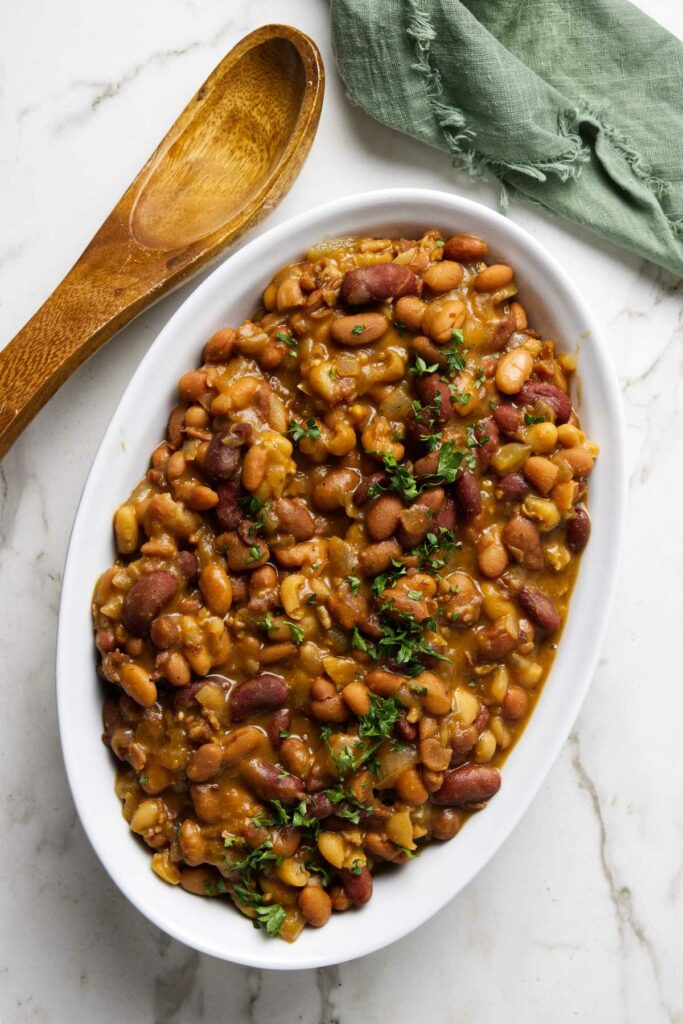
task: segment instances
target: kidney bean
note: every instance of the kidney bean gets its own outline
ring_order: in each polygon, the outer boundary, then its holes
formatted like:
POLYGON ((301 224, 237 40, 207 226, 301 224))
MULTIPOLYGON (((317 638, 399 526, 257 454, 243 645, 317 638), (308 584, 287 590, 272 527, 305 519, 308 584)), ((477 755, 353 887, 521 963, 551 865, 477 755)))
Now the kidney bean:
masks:
POLYGON ((244 517, 244 513, 239 503, 239 498, 241 494, 241 487, 238 481, 233 480, 221 484, 215 489, 218 496, 218 504, 214 510, 219 524, 223 530, 235 530, 239 525, 244 517))
POLYGON ((450 390, 447 384, 441 380, 437 372, 420 377, 415 386, 422 402, 430 407, 437 422, 444 424, 453 417, 453 408, 450 390))
MULTIPOLYGON (((236 532, 229 531, 218 536, 215 543, 224 552, 229 569, 233 572, 239 572, 247 570, 253 570, 267 562, 270 556, 269 548, 262 540, 249 537, 244 541, 236 532)), ((247 530, 254 524, 245 523, 247 530)))
POLYGON ((530 492, 530 488, 521 472, 517 472, 504 475, 499 478, 496 484, 496 494, 508 501, 522 501, 530 492))
POLYGON ((532 405, 541 400, 549 404, 554 409, 556 426, 568 422, 572 411, 571 401, 568 395, 556 386, 545 382, 533 381, 527 381, 520 390, 517 399, 521 404, 532 405))
POLYGON ((508 314, 501 319, 496 326, 492 337, 488 347, 492 351, 496 352, 501 350, 506 344, 511 336, 517 328, 516 316, 508 314))
POLYGON ((528 519, 521 515, 514 515, 503 528, 502 538, 508 550, 517 562, 534 571, 542 569, 545 563, 545 558, 543 546, 539 532, 534 524, 528 519))
POLYGON ((513 436, 521 426, 522 418, 521 411, 510 404, 504 403, 497 406, 493 413, 494 419, 501 432, 509 436, 513 436))
POLYGON ((284 773, 282 765, 265 762, 253 759, 243 764, 241 770, 244 779, 260 799, 267 800, 279 800, 286 805, 297 803, 304 798, 305 794, 302 781, 295 776, 284 773))
POLYGON ((373 885, 372 876, 366 865, 363 865, 358 873, 345 869, 340 869, 339 874, 345 893, 354 905, 359 906, 366 904, 371 898, 373 890, 373 885))
POLYGON ((447 495, 442 506, 433 517, 433 525, 435 529, 445 529, 451 531, 455 530, 457 523, 456 505, 452 496, 447 495))
POLYGON ((379 472, 363 477, 353 493, 353 502, 358 507, 362 507, 367 501, 369 496, 368 494, 370 487, 374 484, 380 486, 385 486, 388 482, 388 478, 385 473, 379 472))
POLYGON ((453 494, 459 516, 466 522, 470 522, 480 514, 482 506, 481 493, 477 480, 469 470, 463 470, 456 478, 452 486, 453 494))
POLYGON ((476 453, 479 467, 483 473, 490 467, 492 459, 500 443, 500 436, 498 426, 493 417, 489 416, 475 424, 474 435, 478 442, 476 453))
POLYGON ((190 551, 181 551, 175 556, 174 565, 177 576, 188 583, 197 576, 199 569, 199 562, 196 556, 190 551))
POLYGON ((578 507, 574 510, 574 514, 568 519, 566 527, 566 537, 567 545, 572 553, 579 554, 585 547, 589 539, 591 528, 591 521, 588 513, 583 507, 578 507))
POLYGON ((366 514, 365 524, 368 533, 374 541, 382 541, 391 537, 398 528, 399 518, 403 509, 403 503, 397 495, 385 494, 373 501, 366 514))
POLYGON ((347 272, 342 281, 340 294, 342 301, 349 305, 359 305, 375 302, 383 302, 389 299, 418 293, 418 279, 415 274, 403 265, 395 263, 384 263, 358 268, 347 272))
POLYGON ((232 690, 230 698, 230 704, 231 714, 234 721, 241 721, 250 716, 278 708, 285 704, 288 694, 288 690, 283 678, 272 673, 263 673, 239 685, 232 690))
POLYGON ((214 434, 209 444, 204 468, 207 475, 211 480, 230 480, 237 474, 239 463, 239 449, 233 444, 226 443, 227 440, 233 440, 235 436, 231 428, 224 428, 214 434))
POLYGON ((549 632, 555 632, 561 628, 561 619, 552 601, 539 588, 521 587, 517 593, 517 597, 521 606, 533 623, 539 627, 549 632))
POLYGON ((379 339, 386 331, 388 327, 388 321, 383 314, 375 312, 339 317, 333 320, 330 329, 330 336, 336 343, 348 346, 357 347, 370 344, 379 339))
POLYGON ((345 507, 350 495, 358 485, 358 472, 350 468, 338 468, 330 471, 320 480, 315 484, 312 494, 312 500, 317 509, 328 512, 345 507))
POLYGON ((315 534, 315 520, 312 514, 304 504, 289 498, 279 498, 274 503, 274 510, 283 528, 293 536, 296 541, 303 541, 311 539, 315 534))
POLYGON ((432 794, 432 800, 438 804, 448 806, 458 806, 469 803, 488 800, 498 792, 501 782, 500 773, 497 768, 487 765, 466 764, 446 772, 442 786, 436 793, 432 794))
POLYGON ((488 251, 488 245, 484 240, 474 235, 462 234, 455 234, 447 240, 443 248, 443 258, 460 262, 469 262, 481 260, 488 251))
POLYGON ((333 814, 334 808, 332 803, 327 795, 323 792, 309 794, 306 798, 306 805, 307 815, 314 817, 319 820, 325 819, 333 814))
POLYGON ((135 636, 144 636, 149 633, 152 621, 173 598, 177 589, 177 581, 174 574, 166 570, 159 570, 147 574, 135 582, 127 593, 123 603, 122 618, 127 630, 135 636))
POLYGON ((289 731, 291 724, 291 711, 287 708, 279 708, 273 715, 267 729, 268 737, 271 744, 276 750, 280 747, 285 737, 283 734, 289 731))

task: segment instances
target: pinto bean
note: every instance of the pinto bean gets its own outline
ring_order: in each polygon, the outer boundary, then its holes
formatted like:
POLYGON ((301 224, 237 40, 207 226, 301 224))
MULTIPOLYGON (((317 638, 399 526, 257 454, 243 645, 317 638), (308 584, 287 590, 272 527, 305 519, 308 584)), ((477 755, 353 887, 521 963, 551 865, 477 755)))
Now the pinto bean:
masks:
POLYGON ((520 502, 529 494, 530 490, 529 486, 521 472, 515 472, 503 476, 496 482, 496 495, 505 500, 520 502))
POLYGON ((458 806, 469 803, 487 800, 497 793, 500 787, 501 779, 498 769, 489 765, 466 764, 446 772, 442 786, 436 793, 432 794, 432 799, 435 803, 447 806, 458 806))
POLYGON ((585 547, 589 539, 591 528, 591 521, 588 513, 583 507, 578 507, 574 510, 574 514, 568 519, 566 527, 566 537, 567 545, 572 553, 579 554, 585 547))
POLYGON ((477 236, 465 234, 457 234, 450 237, 446 242, 443 249, 443 258, 460 262, 470 262, 482 260, 488 251, 488 246, 486 242, 477 236))
POLYGON ((509 624, 504 617, 479 630, 476 635, 476 639, 479 652, 483 659, 490 662, 503 660, 514 648, 518 639, 510 633, 509 624))
POLYGON ((206 363, 227 363, 231 355, 234 348, 237 335, 234 329, 230 327, 225 327, 215 332, 206 343, 204 347, 203 357, 206 363))
POLYGON ((349 500, 351 494, 359 483, 359 474, 352 469, 340 468, 329 471, 314 487, 312 494, 313 504, 320 510, 326 512, 333 511, 338 508, 344 508, 349 500))
POLYGON ((187 765, 186 770, 187 777, 194 782, 204 782, 218 774, 222 763, 222 749, 218 743, 210 742, 202 745, 194 752, 187 765))
POLYGON ((534 571, 542 569, 545 563, 545 556, 540 534, 535 525, 526 517, 519 515, 514 515, 503 528, 502 539, 509 552, 517 562, 534 571))
POLYGON ((514 274, 513 270, 510 266, 503 264, 491 264, 479 273, 474 280, 474 287, 476 291, 483 292, 495 292, 509 284, 513 280, 514 274))
POLYGON ((525 717, 529 708, 529 698, 524 688, 516 684, 509 685, 502 703, 503 716, 512 721, 516 721, 525 717))
POLYGON ((216 537, 216 542, 224 552, 229 569, 233 572, 237 572, 254 569, 266 563, 270 555, 269 548, 261 539, 248 543, 244 542, 237 532, 229 531, 216 537))
POLYGON ((421 377, 416 384, 416 388, 423 403, 433 408, 436 421, 443 424, 453 417, 453 405, 450 390, 447 384, 441 380, 437 372, 421 377))
POLYGON ((470 522, 480 514, 482 506, 481 493, 477 480, 469 470, 463 470, 456 478, 452 486, 453 494, 459 516, 466 522, 470 522))
POLYGON ((363 548, 359 553, 359 565, 363 576, 374 576, 384 571, 391 565, 392 559, 399 559, 402 553, 401 547, 397 539, 388 539, 363 548))
POLYGON ((376 312, 338 317, 332 321, 330 332, 331 339, 338 344, 356 347, 371 344, 382 336, 388 328, 388 321, 384 315, 376 312))
POLYGON ((244 779, 260 799, 267 800, 279 800, 286 805, 297 803, 304 798, 305 794, 302 781, 294 775, 285 774, 281 765, 261 761, 253 758, 242 765, 241 772, 244 779))
POLYGON ((521 426, 522 419, 521 412, 510 404, 504 403, 497 406, 493 413, 494 419, 501 432, 509 436, 513 436, 521 426))
POLYGON ((122 606, 122 619, 128 631, 136 636, 144 636, 149 633, 152 622, 175 595, 177 588, 177 578, 171 571, 159 570, 147 574, 136 581, 127 593, 122 606))
POLYGON ((223 766, 229 766, 237 763, 254 752, 264 739, 260 730, 254 726, 248 725, 235 730, 228 735, 223 744, 222 760, 223 766))
POLYGON ((230 703, 231 714, 234 721, 240 721, 265 711, 270 711, 280 707, 286 702, 288 695, 288 689, 282 677, 271 673, 263 673, 239 685, 231 692, 230 703))
POLYGON ((307 923, 314 927, 323 927, 328 921, 332 912, 332 901, 327 892, 319 885, 307 885, 300 892, 298 898, 299 908, 307 923))
POLYGON ((412 331, 419 331, 421 328, 422 318, 426 308, 426 304, 418 298, 413 296, 406 296, 397 301, 394 308, 394 312, 395 320, 403 325, 412 331))
POLYGON ((283 528, 293 536, 296 541, 303 541, 311 539, 315 534, 315 519, 307 507, 303 504, 292 499, 280 498, 274 502, 274 510, 283 528))
POLYGON ((459 262, 445 259, 430 266, 424 273, 422 278, 424 283, 432 292, 439 293, 450 291, 459 287, 463 279, 463 269, 459 262))
POLYGON ((495 378, 498 390, 508 395, 514 395, 518 394, 531 375, 533 368, 533 358, 530 352, 523 348, 517 348, 506 352, 498 362, 495 378))
POLYGON ((532 622, 540 628, 550 632, 554 632, 560 629, 562 623, 559 615, 553 603, 547 595, 537 588, 527 587, 521 587, 517 593, 519 603, 532 622))
POLYGON ((555 413, 555 422, 557 426, 568 422, 572 411, 571 400, 566 393, 554 385, 545 382, 533 381, 527 381, 521 389, 517 397, 518 401, 523 404, 532 406, 539 401, 543 401, 552 407, 555 413))
POLYGON ((373 883, 372 876, 366 865, 363 865, 358 873, 345 869, 340 869, 339 874, 345 893, 354 905, 361 906, 367 903, 371 899, 373 890, 373 883))
POLYGON ((418 291, 418 279, 414 273, 405 266, 397 263, 385 263, 383 264, 374 264, 349 271, 343 276, 340 294, 342 301, 349 305, 359 305, 375 302, 383 302, 392 298, 396 299, 406 295, 415 295, 418 291))
POLYGON ((403 509, 403 504, 400 498, 395 495, 385 494, 374 500, 367 512, 365 521, 367 532, 374 541, 382 541, 392 536, 397 530, 401 513, 403 509))
POLYGON ((430 825, 431 835, 436 839, 442 841, 447 841, 454 837, 458 832, 462 824, 462 819, 459 813, 453 808, 447 807, 437 810, 433 813, 430 825))
POLYGON ((244 513, 239 503, 241 488, 238 481, 232 481, 220 484, 216 489, 218 496, 218 503, 215 509, 215 515, 222 530, 235 530, 239 525, 244 517, 244 513))

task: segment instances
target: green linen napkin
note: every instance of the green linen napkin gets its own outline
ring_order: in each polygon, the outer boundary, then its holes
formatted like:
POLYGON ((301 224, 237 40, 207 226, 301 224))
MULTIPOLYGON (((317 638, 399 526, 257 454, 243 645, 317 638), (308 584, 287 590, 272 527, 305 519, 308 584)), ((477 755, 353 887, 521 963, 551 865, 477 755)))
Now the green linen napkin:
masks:
POLYGON ((351 99, 382 123, 451 153, 455 166, 475 177, 493 175, 502 182, 502 206, 514 191, 683 276, 683 44, 625 0, 331 0, 335 58, 351 99))

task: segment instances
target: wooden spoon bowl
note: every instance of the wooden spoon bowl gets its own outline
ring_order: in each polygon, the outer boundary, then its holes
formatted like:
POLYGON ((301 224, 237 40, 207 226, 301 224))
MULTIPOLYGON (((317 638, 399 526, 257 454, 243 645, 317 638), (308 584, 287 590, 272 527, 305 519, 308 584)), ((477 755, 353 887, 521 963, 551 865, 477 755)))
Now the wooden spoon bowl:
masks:
POLYGON ((318 48, 308 37, 290 26, 269 25, 249 34, 226 56, 200 88, 57 289, 0 354, 0 458, 26 425, 75 369, 140 312, 196 273, 245 231, 273 209, 292 184, 310 149, 318 125, 324 89, 324 72, 318 48))

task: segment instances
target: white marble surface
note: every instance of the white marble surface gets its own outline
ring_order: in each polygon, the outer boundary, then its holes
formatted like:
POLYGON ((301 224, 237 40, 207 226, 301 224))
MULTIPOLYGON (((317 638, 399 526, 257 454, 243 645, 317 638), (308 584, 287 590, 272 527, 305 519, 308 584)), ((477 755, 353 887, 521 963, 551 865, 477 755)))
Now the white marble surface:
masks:
MULTIPOLYGON (((514 205, 509 215, 554 251, 593 306, 618 368, 629 430, 630 516, 619 591, 600 666, 579 722, 531 809, 492 863, 437 917, 391 949, 339 968, 283 976, 244 969, 198 955, 167 938, 130 907, 101 869, 77 821, 61 763, 54 700, 54 641, 61 573, 70 526, 92 455, 113 408, 150 341, 188 291, 187 287, 143 316, 74 376, 29 428, 0 467, 1 664, 0 769, 0 1020, 16 1022, 175 1022, 315 1024, 446 1022, 683 1022, 683 803, 681 579, 683 575, 681 527, 683 367, 682 289, 666 274, 528 206, 514 205)), ((3 5, 0 92, 0 338, 9 339, 50 292, 183 105, 221 56, 247 31, 270 20, 292 20, 320 44, 330 77, 321 126, 308 164, 269 224, 340 194, 401 183, 455 189, 494 206, 494 190, 451 175, 447 158, 384 130, 347 103, 332 64, 325 0, 284 4, 271 0, 68 0, 24 0, 3 5)), ((683 36, 683 9, 678 0, 639 0, 643 9, 683 36)))

